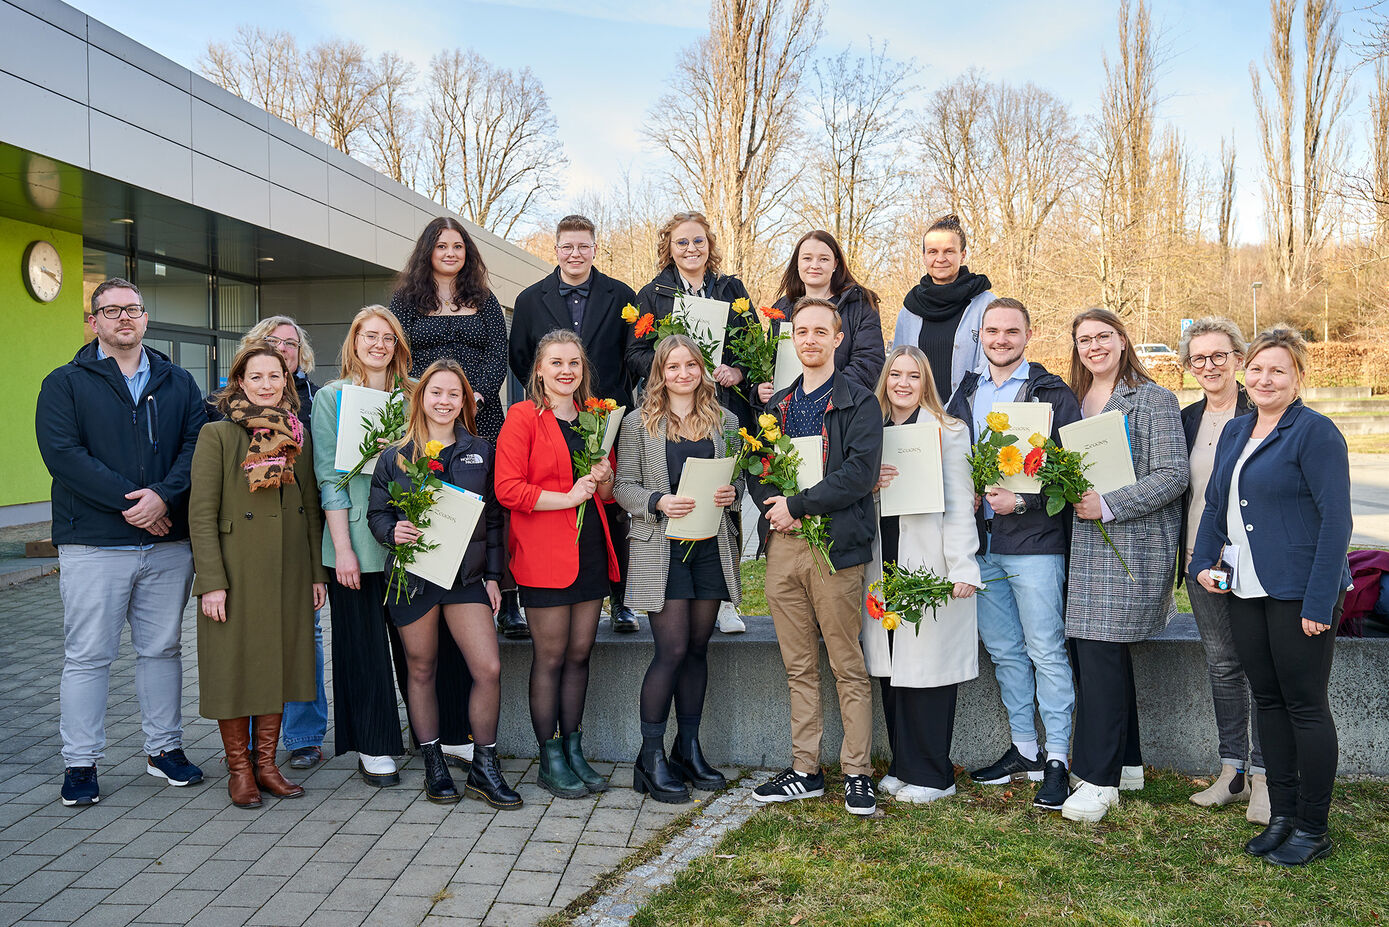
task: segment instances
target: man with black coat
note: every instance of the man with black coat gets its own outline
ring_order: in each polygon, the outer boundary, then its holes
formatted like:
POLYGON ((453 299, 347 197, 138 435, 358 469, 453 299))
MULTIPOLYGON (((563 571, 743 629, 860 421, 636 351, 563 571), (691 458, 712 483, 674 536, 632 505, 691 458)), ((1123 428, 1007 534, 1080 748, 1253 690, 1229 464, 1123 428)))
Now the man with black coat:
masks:
MULTIPOLYGON (((596 228, 592 221, 581 215, 568 215, 559 221, 556 231, 556 271, 523 291, 516 300, 509 342, 509 361, 512 372, 524 386, 530 379, 538 343, 546 333, 562 327, 578 332, 593 371, 595 397, 611 399, 633 412, 633 396, 624 356, 630 327, 622 318, 622 308, 635 302, 635 292, 624 283, 595 270, 596 228)), ((640 626, 635 613, 624 604, 629 516, 618 505, 605 506, 614 543, 622 579, 610 585, 610 615, 614 632, 636 632, 640 626)), ((500 622, 507 637, 519 636, 514 629, 526 629, 512 592, 505 594, 500 622)))
POLYGON ((104 725, 110 670, 126 623, 137 655, 136 672, 148 773, 178 787, 202 781, 202 771, 188 761, 182 748, 182 700, 181 625, 194 574, 187 520, 191 462, 198 434, 206 419, 200 392, 193 376, 141 342, 149 321, 135 285, 114 277, 95 287, 88 321, 96 336, 68 363, 46 376, 37 398, 35 438, 52 478, 52 539, 60 551, 60 592, 64 606, 64 661, 60 689, 60 731, 66 771, 61 794, 63 805, 90 805, 100 800, 96 768, 107 744, 104 725))
POLYGON ((883 437, 883 416, 876 397, 834 369, 834 351, 842 339, 840 315, 832 301, 805 296, 793 307, 790 320, 793 342, 804 371, 793 385, 775 394, 767 407, 781 432, 790 437, 821 436, 823 479, 817 484, 785 498, 775 486, 751 479, 749 489, 762 511, 758 532, 767 557, 765 589, 790 689, 793 765, 754 790, 754 797, 763 802, 781 802, 823 795, 825 784, 819 758, 823 725, 819 695, 819 641, 822 636, 836 680, 844 736, 841 749, 846 811, 865 816, 877 809, 871 774, 872 702, 868 674, 859 640, 864 592, 865 565, 870 559, 878 522, 872 493, 879 475, 883 437), (802 538, 791 536, 808 514, 828 518, 829 563, 802 538))
MULTIPOLYGON (((1044 494, 1017 493, 993 486, 975 508, 980 537, 978 561, 989 594, 978 597, 979 634, 994 663, 1001 696, 1009 717, 1013 743, 996 763, 970 774, 980 784, 1005 784, 1017 776, 1043 782, 1032 803, 1054 811, 1069 797, 1068 764, 1074 694, 1072 672, 1065 645, 1063 605, 1068 545, 1069 506, 1049 517, 1044 494), (1040 711, 1046 734, 1046 755, 1042 757, 1034 721, 1040 711)), ((1020 300, 996 297, 984 310, 980 325, 980 345, 988 362, 983 373, 967 372, 946 408, 948 413, 968 424, 973 442, 986 426, 984 420, 997 402, 1047 402, 1052 407, 1051 439, 1059 444, 1059 428, 1082 418, 1077 399, 1063 380, 1024 356, 1032 334, 1030 315, 1020 300)))

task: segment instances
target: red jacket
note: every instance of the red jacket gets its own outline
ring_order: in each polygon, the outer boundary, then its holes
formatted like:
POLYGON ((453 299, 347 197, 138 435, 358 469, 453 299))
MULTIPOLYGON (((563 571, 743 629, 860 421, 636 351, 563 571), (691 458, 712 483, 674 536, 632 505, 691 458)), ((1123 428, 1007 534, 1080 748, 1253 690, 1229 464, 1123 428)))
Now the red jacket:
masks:
MULTIPOLYGON (((543 588, 566 588, 578 577, 577 508, 535 512, 535 505, 542 491, 567 492, 574 486, 574 465, 559 422, 549 409, 539 411, 529 399, 511 405, 498 438, 495 469, 495 494, 500 503, 512 512, 508 542, 511 570, 519 585, 543 588)), ((605 502, 595 495, 607 546, 609 579, 616 582, 620 576, 618 563, 603 508, 605 502)))

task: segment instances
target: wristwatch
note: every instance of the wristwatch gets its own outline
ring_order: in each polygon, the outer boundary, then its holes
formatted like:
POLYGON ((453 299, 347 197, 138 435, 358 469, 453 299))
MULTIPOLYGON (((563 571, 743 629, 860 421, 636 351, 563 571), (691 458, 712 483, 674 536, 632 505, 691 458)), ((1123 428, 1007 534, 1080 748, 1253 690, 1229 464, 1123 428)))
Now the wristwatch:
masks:
POLYGON ((1015 507, 1012 514, 1017 515, 1021 515, 1026 513, 1028 509, 1026 502, 1021 494, 1016 494, 1015 500, 1015 507))

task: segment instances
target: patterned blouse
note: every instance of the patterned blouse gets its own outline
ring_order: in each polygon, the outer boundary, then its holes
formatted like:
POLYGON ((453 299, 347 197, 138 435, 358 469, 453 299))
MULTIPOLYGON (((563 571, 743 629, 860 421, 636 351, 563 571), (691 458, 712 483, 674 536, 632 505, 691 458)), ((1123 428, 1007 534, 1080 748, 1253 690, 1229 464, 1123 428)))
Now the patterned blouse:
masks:
POLYGON ((461 363, 474 391, 484 397, 477 411, 477 432, 495 445, 504 419, 505 407, 500 395, 507 373, 507 332, 503 310, 491 292, 478 312, 468 315, 447 314, 429 315, 405 304, 398 294, 393 296, 389 308, 399 320, 406 335, 412 356, 411 376, 417 378, 436 360, 451 358, 461 363))

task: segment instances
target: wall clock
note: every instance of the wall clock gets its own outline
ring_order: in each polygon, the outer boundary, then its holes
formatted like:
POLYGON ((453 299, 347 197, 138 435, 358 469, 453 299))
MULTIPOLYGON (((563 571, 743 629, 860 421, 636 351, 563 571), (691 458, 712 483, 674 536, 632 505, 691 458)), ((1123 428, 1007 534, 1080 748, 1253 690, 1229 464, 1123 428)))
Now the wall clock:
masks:
POLYGON ((44 240, 31 242, 25 249, 22 269, 26 287, 33 298, 44 303, 49 303, 56 299, 61 290, 63 281, 63 269, 59 253, 53 244, 44 240))

